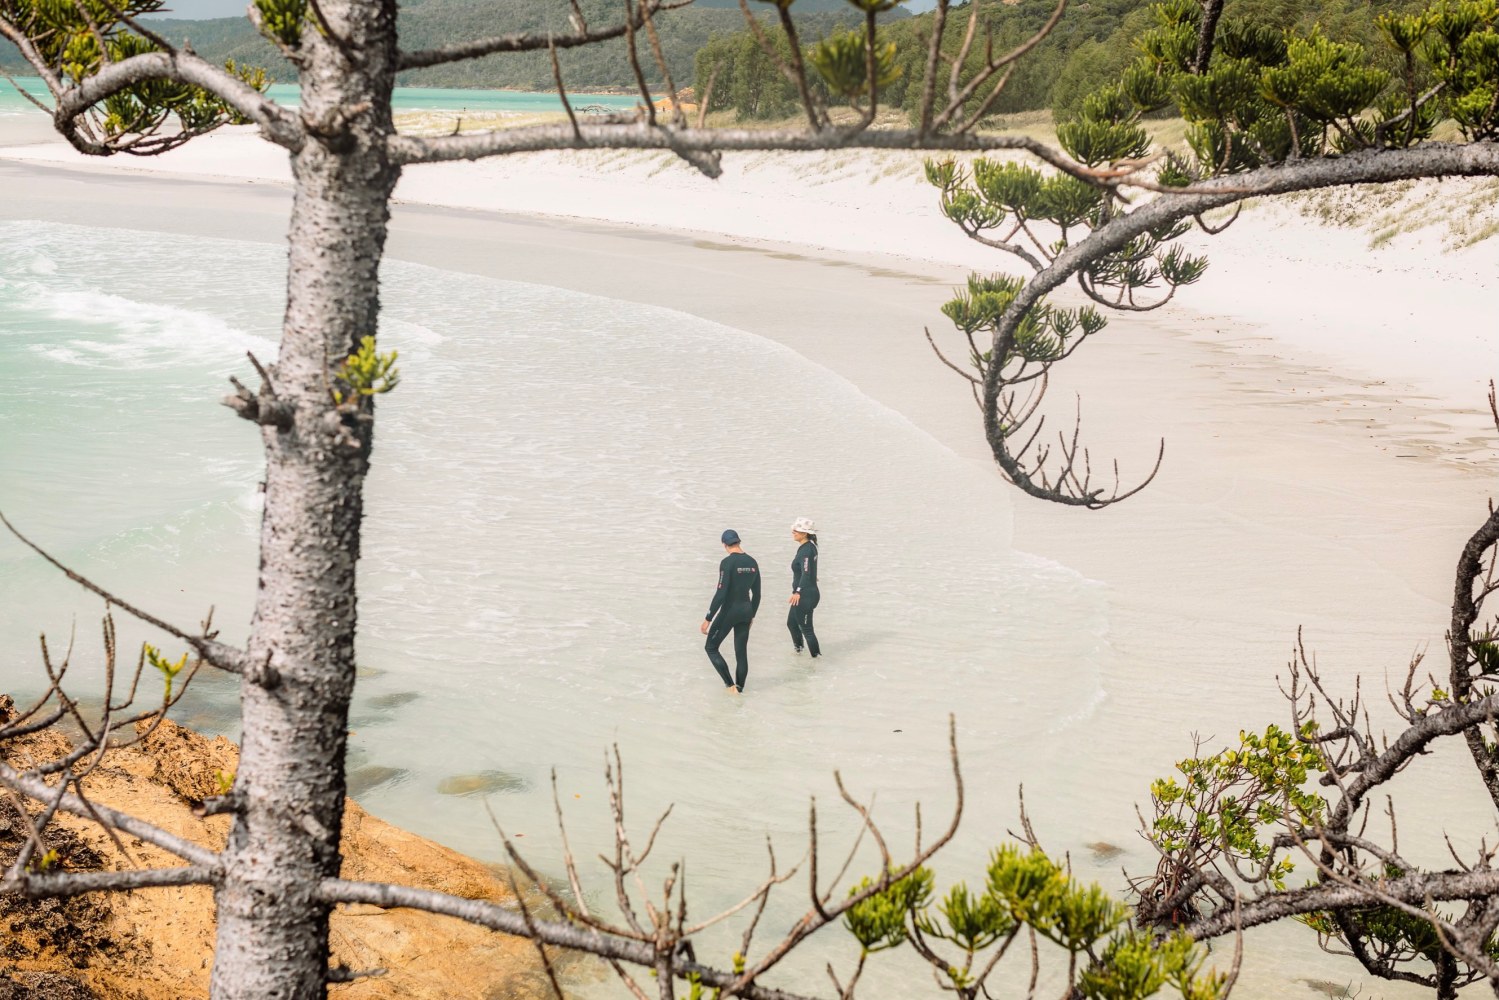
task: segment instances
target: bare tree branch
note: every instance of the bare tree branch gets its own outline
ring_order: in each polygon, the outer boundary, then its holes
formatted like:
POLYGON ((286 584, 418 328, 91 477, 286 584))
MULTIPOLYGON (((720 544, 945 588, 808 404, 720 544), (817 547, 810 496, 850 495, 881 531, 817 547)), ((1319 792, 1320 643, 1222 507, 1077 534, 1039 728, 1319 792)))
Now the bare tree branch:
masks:
POLYGON ((640 122, 581 126, 581 138, 566 125, 539 126, 432 137, 394 135, 387 141, 393 161, 403 164, 467 160, 518 152, 579 148, 624 148, 717 151, 813 151, 833 149, 890 149, 968 151, 1013 150, 1027 152, 1073 176, 1100 184, 1100 175, 1033 138, 1011 135, 926 135, 913 130, 872 130, 849 134, 846 130, 826 129, 816 132, 797 130, 711 129, 705 130, 652 127, 640 122))
MULTIPOLYGON (((199 867, 214 870, 218 868, 218 856, 209 850, 122 812, 103 806, 85 802, 78 796, 69 794, 61 797, 58 808, 68 813, 92 819, 113 830, 122 832, 170 852, 199 867)), ((40 802, 45 802, 55 795, 55 789, 40 778, 19 772, 4 762, 0 762, 0 785, 40 802)))
MULTIPOLYGON (((395 885, 328 879, 320 886, 319 895, 327 903, 362 903, 387 908, 409 908, 458 918, 472 924, 519 936, 528 935, 527 919, 516 911, 486 901, 465 899, 434 891, 395 885)), ((584 951, 597 956, 649 968, 655 968, 657 958, 655 950, 649 943, 608 936, 597 931, 564 923, 532 918, 536 938, 547 944, 584 951)), ((676 967, 679 977, 695 973, 706 986, 729 987, 737 981, 735 975, 690 962, 681 962, 676 967)), ((800 995, 756 985, 745 985, 732 994, 751 1000, 807 1000, 800 995)))
POLYGON ((211 867, 193 865, 173 868, 100 872, 24 872, 0 881, 0 894, 18 894, 32 899, 69 897, 94 892, 132 891, 141 889, 216 884, 219 872, 211 867))
MULTIPOLYGON (((956 83, 961 66, 972 40, 973 28, 972 20, 958 62, 953 65, 949 104, 935 119, 932 127, 939 129, 961 112, 963 105, 989 81, 995 73, 1021 58, 1047 37, 1059 22, 1066 7, 1067 0, 1059 0, 1047 22, 1029 39, 999 58, 987 58, 984 67, 961 89, 957 88, 956 83)), ((964 125, 964 129, 972 128, 982 114, 976 114, 964 125)), ((998 90, 986 101, 985 108, 997 97, 998 90)), ((976 18, 978 4, 972 4, 976 18)))
POLYGON ((1217 25, 1224 6, 1224 0, 1202 0, 1202 8, 1198 39, 1191 67, 1193 73, 1200 75, 1206 72, 1210 61, 1215 41, 1217 25))
POLYGON ((191 646, 203 659, 225 671, 245 676, 250 679, 263 676, 264 671, 258 670, 243 651, 219 642, 209 634, 192 635, 123 600, 64 565, 24 535, 0 511, 0 523, 17 539, 76 583, 137 618, 177 638, 191 646))
POLYGON ((225 70, 187 51, 143 53, 106 66, 76 85, 64 88, 54 77, 49 86, 57 103, 54 116, 58 129, 80 151, 94 155, 104 155, 113 151, 109 147, 80 135, 73 120, 99 102, 129 87, 152 80, 168 80, 200 87, 257 124, 268 139, 293 151, 299 150, 306 136, 298 117, 225 70))

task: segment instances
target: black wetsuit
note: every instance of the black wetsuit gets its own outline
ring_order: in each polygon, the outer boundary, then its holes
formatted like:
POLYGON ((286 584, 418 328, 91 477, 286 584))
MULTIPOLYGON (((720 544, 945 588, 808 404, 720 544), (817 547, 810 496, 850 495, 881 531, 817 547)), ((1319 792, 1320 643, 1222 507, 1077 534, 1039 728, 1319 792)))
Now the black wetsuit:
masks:
POLYGON ((748 672, 747 647, 750 624, 757 612, 761 597, 761 584, 757 562, 744 552, 733 552, 721 560, 717 587, 707 615, 710 626, 705 647, 710 660, 726 686, 734 686, 743 692, 748 672), (727 663, 718 649, 731 629, 733 633, 737 675, 731 678, 727 663))
POLYGON ((805 644, 812 657, 820 656, 820 646, 814 630, 813 615, 820 598, 817 582, 817 569, 818 551, 815 543, 807 541, 801 544, 792 563, 793 579, 793 593, 801 595, 798 603, 790 607, 787 622, 794 646, 799 652, 805 644))

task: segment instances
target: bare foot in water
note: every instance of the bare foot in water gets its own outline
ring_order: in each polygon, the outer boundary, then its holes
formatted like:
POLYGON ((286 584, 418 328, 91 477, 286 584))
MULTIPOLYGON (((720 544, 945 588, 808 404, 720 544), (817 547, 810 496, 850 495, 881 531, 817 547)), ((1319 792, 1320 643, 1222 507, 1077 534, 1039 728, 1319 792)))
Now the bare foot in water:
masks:
POLYGON ((725 691, 734 695, 737 696, 740 694, 740 690, 734 685, 729 685, 725 687, 725 691))

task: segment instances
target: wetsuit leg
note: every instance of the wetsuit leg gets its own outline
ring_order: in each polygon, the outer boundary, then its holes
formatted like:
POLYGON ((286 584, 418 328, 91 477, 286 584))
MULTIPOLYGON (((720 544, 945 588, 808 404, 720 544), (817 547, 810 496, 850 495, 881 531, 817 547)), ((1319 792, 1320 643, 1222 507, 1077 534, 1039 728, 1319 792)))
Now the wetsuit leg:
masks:
POLYGON ((793 646, 796 651, 800 652, 804 644, 804 639, 799 624, 801 613, 798 607, 794 605, 789 607, 787 622, 787 626, 792 638, 793 646))
POLYGON ((747 645, 751 622, 741 622, 734 625, 734 642, 736 665, 736 685, 741 693, 744 689, 748 671, 747 645))
POLYGON ((820 645, 814 629, 813 615, 818 602, 814 600, 809 604, 804 603, 797 606, 792 610, 800 612, 796 626, 804 637, 809 654, 814 658, 820 656, 820 645))
MULTIPOLYGON (((725 620, 728 616, 721 614, 710 626, 705 646, 708 657, 726 687, 734 686, 734 681, 729 672, 728 664, 719 651, 719 647, 727 636, 731 628, 738 628, 725 620)), ((738 651, 738 639, 736 634, 736 654, 738 651)))

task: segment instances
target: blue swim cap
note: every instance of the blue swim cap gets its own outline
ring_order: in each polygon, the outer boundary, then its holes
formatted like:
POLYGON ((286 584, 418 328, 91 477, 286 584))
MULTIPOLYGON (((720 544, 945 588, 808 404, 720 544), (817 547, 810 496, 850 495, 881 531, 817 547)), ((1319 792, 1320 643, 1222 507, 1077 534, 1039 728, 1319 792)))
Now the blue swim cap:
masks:
POLYGON ((726 529, 721 536, 721 542, 725 545, 732 545, 740 543, 740 538, 736 531, 732 529, 726 529))

